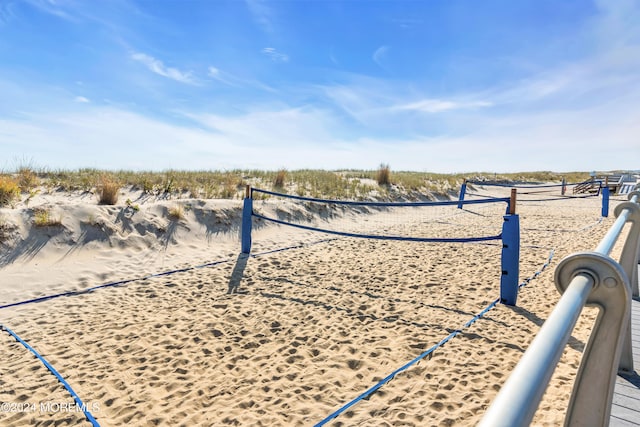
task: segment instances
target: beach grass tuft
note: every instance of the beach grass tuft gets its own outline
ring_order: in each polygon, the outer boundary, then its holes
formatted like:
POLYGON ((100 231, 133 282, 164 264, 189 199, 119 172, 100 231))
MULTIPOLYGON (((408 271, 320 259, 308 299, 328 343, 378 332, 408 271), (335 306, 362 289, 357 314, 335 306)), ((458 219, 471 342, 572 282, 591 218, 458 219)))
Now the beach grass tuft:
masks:
POLYGON ((18 183, 13 178, 6 176, 0 176, 0 206, 4 206, 12 204, 15 200, 19 199, 20 195, 20 188, 18 183))
POLYGON ((20 188, 21 192, 29 192, 36 188, 40 183, 40 181, 35 171, 28 167, 22 167, 17 171, 18 184, 20 188))
POLYGON ((379 186, 387 186, 391 185, 391 173, 390 166, 387 164, 382 163, 384 164, 381 164, 377 172, 376 176, 376 180, 379 186))
POLYGON ((118 195, 120 188, 118 181, 109 175, 103 175, 100 179, 98 186, 98 190, 99 204, 104 205, 115 205, 118 199, 118 195))
POLYGON ((273 184, 274 189, 280 189, 278 190, 284 189, 286 179, 287 175, 287 171, 284 169, 280 169, 276 174, 274 179, 273 184))
POLYGON ((185 218, 184 209, 181 205, 175 205, 170 208, 168 212, 169 216, 172 220, 178 221, 183 219, 185 218))
POLYGON ((58 226, 62 224, 60 217, 53 217, 51 213, 48 209, 36 209, 34 212, 34 226, 39 227, 58 226))

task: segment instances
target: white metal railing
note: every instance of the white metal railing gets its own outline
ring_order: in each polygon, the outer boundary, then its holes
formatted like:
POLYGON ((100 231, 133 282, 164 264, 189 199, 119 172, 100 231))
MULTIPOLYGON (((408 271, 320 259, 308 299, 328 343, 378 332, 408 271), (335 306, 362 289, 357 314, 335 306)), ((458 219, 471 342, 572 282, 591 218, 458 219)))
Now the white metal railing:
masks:
POLYGON ((631 344, 631 296, 638 296, 638 266, 640 251, 640 191, 634 191, 628 195, 629 201, 619 204, 615 209, 616 220, 594 251, 575 253, 562 260, 555 271, 555 281, 558 291, 563 295, 479 424, 483 427, 512 426, 527 426, 531 421, 584 306, 597 306, 600 310, 582 358, 565 418, 565 426, 605 426, 609 423, 616 373, 633 371, 633 358, 631 344), (620 261, 616 262, 609 255, 627 221, 632 224, 624 245, 620 261))

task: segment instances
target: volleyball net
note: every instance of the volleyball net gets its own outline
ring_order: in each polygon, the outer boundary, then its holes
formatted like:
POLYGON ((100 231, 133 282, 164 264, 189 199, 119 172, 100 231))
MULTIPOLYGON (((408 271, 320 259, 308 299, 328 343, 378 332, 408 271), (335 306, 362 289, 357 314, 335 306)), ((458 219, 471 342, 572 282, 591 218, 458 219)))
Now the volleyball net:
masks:
MULTIPOLYGON (((461 187, 459 195, 459 203, 468 200, 500 197, 500 193, 509 190, 516 190, 518 202, 528 204, 554 202, 565 203, 569 205, 572 201, 586 199, 596 199, 601 197, 601 216, 608 217, 610 194, 609 188, 600 181, 588 181, 573 183, 564 182, 556 184, 518 184, 488 181, 465 180, 461 187), (589 189, 585 191, 585 185, 589 185, 589 189)), ((457 206, 462 209, 462 203, 457 206)))
POLYGON ((502 244, 500 300, 511 306, 516 304, 519 266, 520 234, 519 218, 515 213, 515 196, 500 197, 458 201, 454 200, 436 201, 393 202, 332 200, 306 197, 247 187, 244 203, 241 233, 241 252, 250 255, 252 244, 252 231, 255 221, 267 222, 300 229, 351 238, 431 243, 472 243, 501 240, 502 244), (451 218, 457 215, 469 215, 475 218, 474 226, 462 226, 451 218), (458 211, 458 205, 466 208, 458 211))
POLYGON ((495 220, 493 224, 486 220, 484 230, 479 235, 472 227, 453 229, 456 225, 452 218, 467 213, 475 213, 481 216, 499 218, 509 210, 511 199, 507 197, 465 201, 463 205, 467 208, 467 212, 457 211, 458 201, 421 201, 399 202, 360 201, 333 200, 305 197, 252 188, 248 199, 252 205, 249 213, 257 220, 313 231, 348 237, 384 240, 393 240, 423 242, 444 242, 461 243, 500 239, 500 222, 495 220))

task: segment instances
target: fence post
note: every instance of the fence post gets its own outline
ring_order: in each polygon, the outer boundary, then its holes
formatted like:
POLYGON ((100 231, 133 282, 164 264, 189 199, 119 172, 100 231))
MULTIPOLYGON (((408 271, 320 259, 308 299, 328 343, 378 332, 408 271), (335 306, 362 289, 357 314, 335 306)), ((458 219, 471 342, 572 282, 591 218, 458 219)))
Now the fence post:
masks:
POLYGON ((564 176, 562 179, 561 195, 564 196, 566 193, 566 180, 564 176))
POLYGON ((244 254, 249 254, 251 250, 252 213, 253 209, 253 202, 250 185, 246 185, 246 190, 245 197, 243 205, 242 224, 241 233, 241 252, 244 254))
POLYGON ((607 183, 604 187, 602 190, 602 207, 601 216, 604 217, 608 217, 609 211, 609 195, 610 191, 607 183))
POLYGON ((512 189, 508 214, 503 217, 502 239, 501 270, 500 297, 501 303, 512 306, 516 306, 517 294, 518 294, 520 238, 519 216, 515 214, 516 210, 516 189, 512 189))
POLYGON ((467 181, 465 178, 464 180, 460 190, 459 199, 458 209, 462 209, 463 205, 462 201, 464 201, 465 193, 466 193, 467 181))

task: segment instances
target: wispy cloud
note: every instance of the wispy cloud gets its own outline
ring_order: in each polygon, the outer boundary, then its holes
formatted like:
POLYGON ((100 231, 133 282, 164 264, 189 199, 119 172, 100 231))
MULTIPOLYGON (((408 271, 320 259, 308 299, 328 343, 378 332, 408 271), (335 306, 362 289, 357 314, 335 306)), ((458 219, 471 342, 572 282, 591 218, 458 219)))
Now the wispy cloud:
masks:
POLYGON ((197 82, 192 75, 191 72, 184 72, 174 68, 165 66, 163 62, 149 55, 142 53, 132 53, 131 58, 143 64, 151 71, 162 76, 182 83, 191 84, 197 84, 197 82))
POLYGON ((75 102, 80 103, 90 103, 90 100, 87 98, 83 96, 76 96, 74 99, 75 102))
POLYGON ((69 21, 77 22, 79 19, 70 12, 68 7, 70 2, 66 0, 26 0, 27 3, 36 8, 42 12, 50 14, 69 21))
POLYGON ((493 105, 491 102, 483 101, 478 101, 464 102, 448 100, 434 99, 424 99, 419 101, 391 107, 391 111, 413 111, 427 113, 437 113, 454 110, 463 109, 472 109, 476 108, 489 107, 493 105))
POLYGON ((265 55, 269 57, 272 61, 277 62, 288 62, 290 57, 286 54, 280 52, 276 49, 271 47, 265 47, 267 48, 263 48, 261 52, 265 55))
POLYGON ((390 49, 389 46, 383 45, 382 45, 375 50, 372 56, 373 61, 380 66, 383 67, 383 62, 387 55, 390 49))
POLYGON ((212 66, 208 66, 207 76, 227 85, 234 86, 238 85, 231 80, 234 80, 232 76, 229 76, 216 67, 212 66))
POLYGON ((405 29, 410 29, 423 25, 424 21, 422 19, 408 18, 398 18, 396 19, 392 19, 391 22, 399 26, 400 28, 405 29))
POLYGON ((274 16, 273 10, 268 6, 264 0, 246 0, 247 7, 251 14, 253 18, 264 31, 268 33, 274 33, 274 28, 273 24, 274 16))
POLYGON ((254 79, 239 77, 228 72, 221 70, 214 66, 208 66, 207 76, 226 85, 238 88, 249 87, 258 89, 264 91, 274 93, 278 91, 272 87, 254 79))
POLYGON ((12 2, 9 2, 5 3, 0 3, 0 25, 7 23, 15 17, 15 14, 13 9, 14 7, 14 3, 12 2))

